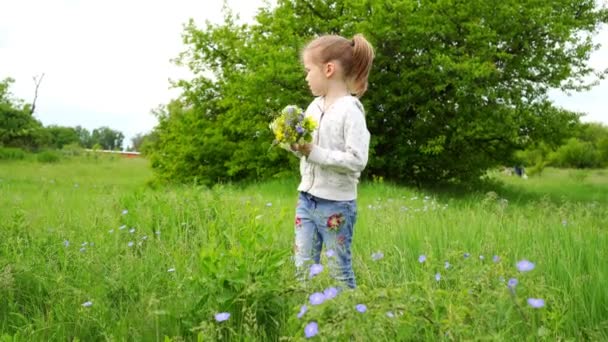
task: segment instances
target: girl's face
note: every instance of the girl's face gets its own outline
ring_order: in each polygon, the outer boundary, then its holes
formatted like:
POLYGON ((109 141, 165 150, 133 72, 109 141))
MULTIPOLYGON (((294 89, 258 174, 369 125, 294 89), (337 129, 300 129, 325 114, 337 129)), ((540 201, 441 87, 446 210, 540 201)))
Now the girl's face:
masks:
POLYGON ((323 69, 323 65, 320 64, 313 59, 310 50, 304 53, 303 60, 306 73, 306 80, 311 91, 314 96, 322 96, 326 95, 328 86, 328 78, 323 69))

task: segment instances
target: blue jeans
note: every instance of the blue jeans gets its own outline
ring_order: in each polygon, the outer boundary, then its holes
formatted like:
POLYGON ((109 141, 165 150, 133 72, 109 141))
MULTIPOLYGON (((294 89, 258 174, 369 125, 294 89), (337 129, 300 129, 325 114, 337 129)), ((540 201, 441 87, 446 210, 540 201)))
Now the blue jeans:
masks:
POLYGON ((329 270, 332 277, 345 283, 350 288, 356 288, 355 276, 352 267, 351 247, 353 236, 354 225, 356 221, 357 211, 356 201, 334 201, 319 198, 304 192, 300 192, 296 209, 295 228, 295 244, 294 248, 296 268, 299 280, 308 277, 308 268, 313 262, 319 264, 323 244, 325 246, 329 270))

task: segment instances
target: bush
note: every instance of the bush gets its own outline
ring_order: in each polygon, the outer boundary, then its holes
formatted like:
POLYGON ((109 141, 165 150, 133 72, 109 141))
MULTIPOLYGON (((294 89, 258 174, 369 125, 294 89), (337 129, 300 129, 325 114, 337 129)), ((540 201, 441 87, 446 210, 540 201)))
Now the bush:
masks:
POLYGON ((56 151, 47 150, 42 152, 37 155, 37 158, 38 162, 45 163, 55 163, 60 161, 60 154, 56 151))
POLYGON ((64 155, 69 156, 79 156, 83 154, 84 153, 84 149, 77 143, 73 143, 63 146, 62 151, 64 155))
POLYGON ((22 160, 26 157, 26 152, 20 148, 16 148, 0 147, 0 160, 22 160))
POLYGON ((593 144, 588 142, 583 142, 576 138, 570 138, 567 143, 561 146, 558 150, 551 154, 550 158, 553 165, 561 167, 586 168, 601 167, 601 159, 599 151, 595 148, 593 144))

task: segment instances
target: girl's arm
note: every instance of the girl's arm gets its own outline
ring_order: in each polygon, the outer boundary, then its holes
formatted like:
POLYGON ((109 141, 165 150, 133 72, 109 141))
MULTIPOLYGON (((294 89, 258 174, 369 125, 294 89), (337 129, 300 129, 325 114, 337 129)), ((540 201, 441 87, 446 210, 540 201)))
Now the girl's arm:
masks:
POLYGON ((362 172, 367 163, 370 135, 366 125, 364 114, 359 110, 352 108, 349 112, 345 122, 344 134, 345 142, 345 151, 333 150, 326 149, 316 145, 311 145, 312 149, 307 157, 310 162, 330 167, 339 172, 362 172))

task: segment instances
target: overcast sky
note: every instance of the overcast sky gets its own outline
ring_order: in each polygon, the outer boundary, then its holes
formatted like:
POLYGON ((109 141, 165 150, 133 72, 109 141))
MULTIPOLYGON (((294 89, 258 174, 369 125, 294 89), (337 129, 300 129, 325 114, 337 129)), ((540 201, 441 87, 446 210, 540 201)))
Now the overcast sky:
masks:
MULTIPOLYGON (((130 138, 137 133, 151 131, 157 120, 150 114, 151 110, 177 96, 178 90, 169 90, 169 80, 188 76, 188 71, 175 66, 169 61, 184 49, 181 39, 182 24, 193 18, 200 28, 206 19, 216 22, 221 22, 222 0, 0 0, 0 80, 10 76, 16 80, 11 89, 15 97, 31 102, 34 90, 33 76, 45 73, 37 102, 36 117, 46 125, 82 126, 90 130, 102 126, 107 126, 125 133, 125 147, 130 144, 130 138)), ((582 121, 598 121, 608 124, 608 109, 602 105, 608 99, 608 79, 591 91, 567 96, 558 92, 551 92, 552 99, 567 109, 589 113, 582 121)), ((257 9, 263 4, 263 0, 228 0, 228 5, 246 21, 250 21, 257 9)), ((604 47, 593 55, 590 63, 597 68, 608 68, 608 28, 604 27, 596 39, 604 47)))

